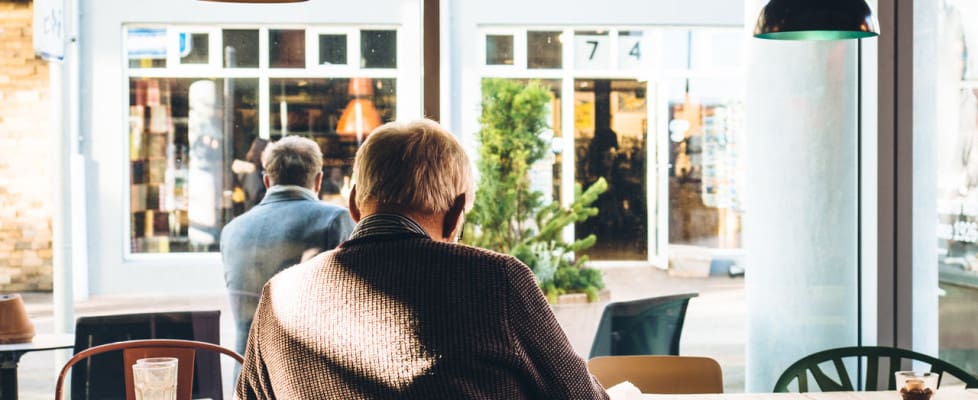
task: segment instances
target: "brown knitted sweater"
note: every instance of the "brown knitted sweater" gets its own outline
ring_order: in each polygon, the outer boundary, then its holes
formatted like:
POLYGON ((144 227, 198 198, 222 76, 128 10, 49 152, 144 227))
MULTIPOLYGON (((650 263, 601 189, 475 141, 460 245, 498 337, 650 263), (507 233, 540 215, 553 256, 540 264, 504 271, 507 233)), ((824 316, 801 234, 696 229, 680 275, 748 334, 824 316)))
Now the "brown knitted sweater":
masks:
POLYGON ((244 363, 237 389, 239 399, 608 399, 607 394, 589 374, 583 360, 575 354, 528 268, 512 257, 468 246, 438 242, 409 233, 356 239, 278 274, 265 286, 250 334, 244 363))

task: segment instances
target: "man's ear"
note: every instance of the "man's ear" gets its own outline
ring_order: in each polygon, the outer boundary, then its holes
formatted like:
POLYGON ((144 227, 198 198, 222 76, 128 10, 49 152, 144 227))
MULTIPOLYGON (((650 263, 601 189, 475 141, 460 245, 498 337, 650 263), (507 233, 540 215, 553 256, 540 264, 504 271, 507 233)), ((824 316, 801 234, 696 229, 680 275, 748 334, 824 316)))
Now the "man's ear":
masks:
POLYGON ((458 226, 465 208, 466 202, 466 195, 463 193, 456 197, 452 205, 446 213, 444 218, 443 227, 443 238, 448 241, 454 241, 455 237, 455 232, 458 226))
POLYGON ((348 202, 349 209, 351 216, 354 221, 358 223, 361 218, 361 214, 359 209, 356 203, 356 185, 353 185, 350 192, 348 202))
POLYGON ((322 180, 324 175, 322 170, 321 170, 315 175, 314 180, 314 188, 310 188, 316 193, 318 197, 321 190, 322 180))
POLYGON ((262 181, 266 189, 270 188, 272 185, 270 179, 270 177, 266 174, 264 174, 262 178, 262 181))

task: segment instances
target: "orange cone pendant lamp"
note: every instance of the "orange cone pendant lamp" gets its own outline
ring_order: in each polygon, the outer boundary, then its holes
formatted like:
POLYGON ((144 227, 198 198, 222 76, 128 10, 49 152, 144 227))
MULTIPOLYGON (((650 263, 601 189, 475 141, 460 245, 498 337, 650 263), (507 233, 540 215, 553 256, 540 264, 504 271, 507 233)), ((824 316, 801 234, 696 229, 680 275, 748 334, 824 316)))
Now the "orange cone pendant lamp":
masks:
POLYGON ((348 93, 351 99, 341 115, 335 131, 342 137, 355 138, 359 145, 372 130, 381 125, 381 118, 371 99, 374 94, 373 84, 371 78, 350 78, 348 93))

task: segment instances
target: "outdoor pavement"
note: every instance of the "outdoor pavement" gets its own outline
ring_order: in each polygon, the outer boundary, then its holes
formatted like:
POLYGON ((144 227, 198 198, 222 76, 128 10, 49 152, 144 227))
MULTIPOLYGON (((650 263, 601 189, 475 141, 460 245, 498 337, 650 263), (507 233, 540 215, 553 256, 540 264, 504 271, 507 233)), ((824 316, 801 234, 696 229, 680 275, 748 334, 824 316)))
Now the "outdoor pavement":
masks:
MULTIPOLYGON (((605 282, 611 292, 611 301, 624 301, 640 298, 698 291, 699 295, 691 300, 687 312, 680 348, 680 354, 706 356, 716 359, 723 369, 725 392, 744 392, 744 348, 746 341, 746 309, 742 278, 717 277, 703 278, 677 278, 668 276, 664 271, 648 267, 610 267, 605 269, 605 282)), ((211 295, 187 297, 169 297, 110 296, 96 297, 76 304, 75 317, 97 315, 169 311, 221 310, 221 343, 227 347, 233 347, 234 331, 227 300, 223 292, 211 295)), ((61 352, 36 352, 23 355, 19 370, 19 384, 20 400, 51 400, 59 368, 70 355, 69 350, 61 352)), ((576 351, 583 357, 588 355, 603 304, 556 305, 555 313, 576 351)), ((52 332, 52 298, 50 293, 25 293, 24 297, 28 312, 39 334, 52 332)), ((225 396, 231 399, 230 378, 226 378, 225 396)), ((232 361, 225 358, 225 371, 230 371, 232 361)))

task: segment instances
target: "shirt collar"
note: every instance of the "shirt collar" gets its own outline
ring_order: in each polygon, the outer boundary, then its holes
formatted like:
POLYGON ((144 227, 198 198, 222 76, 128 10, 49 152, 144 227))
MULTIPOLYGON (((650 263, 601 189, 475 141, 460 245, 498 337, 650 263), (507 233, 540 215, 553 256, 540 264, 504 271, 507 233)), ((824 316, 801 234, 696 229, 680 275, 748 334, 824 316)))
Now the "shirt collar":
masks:
POLYGON ((289 191, 301 193, 307 197, 318 200, 317 194, 312 190, 308 188, 296 185, 274 185, 266 190, 266 195, 289 191))
POLYGON ((395 234, 402 233, 412 233, 430 237, 426 231, 417 223, 411 219, 400 214, 388 213, 375 213, 361 219, 354 229, 350 236, 351 240, 370 236, 395 234))

